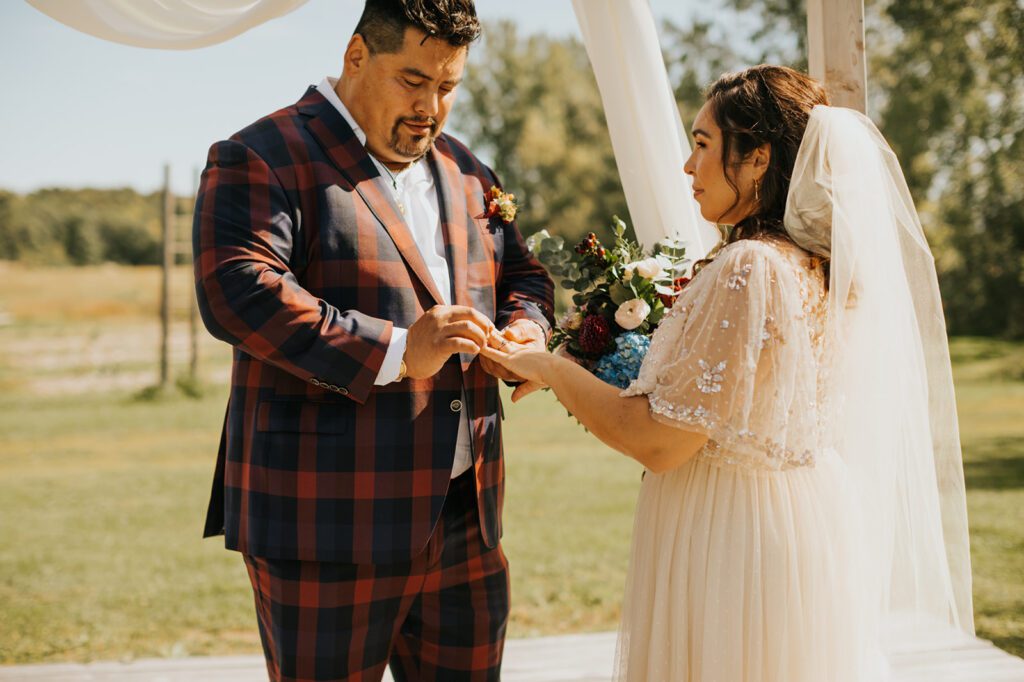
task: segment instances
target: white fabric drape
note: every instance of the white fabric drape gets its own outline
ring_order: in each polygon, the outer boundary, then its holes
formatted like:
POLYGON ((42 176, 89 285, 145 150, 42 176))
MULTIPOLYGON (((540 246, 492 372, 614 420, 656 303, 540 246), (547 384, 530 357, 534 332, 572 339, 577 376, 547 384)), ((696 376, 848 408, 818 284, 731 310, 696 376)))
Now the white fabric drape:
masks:
POLYGON ((671 88, 661 52, 654 18, 647 0, 573 0, 573 5, 601 94, 618 168, 637 238, 647 247, 668 236, 684 240, 690 258, 701 258, 721 239, 718 230, 702 218, 693 196, 690 179, 683 173, 683 164, 691 152, 671 88))
POLYGON ((72 28, 105 40, 143 48, 168 49, 192 49, 210 46, 226 41, 254 27, 286 14, 305 4, 306 0, 25 0, 32 6, 56 20, 72 28))

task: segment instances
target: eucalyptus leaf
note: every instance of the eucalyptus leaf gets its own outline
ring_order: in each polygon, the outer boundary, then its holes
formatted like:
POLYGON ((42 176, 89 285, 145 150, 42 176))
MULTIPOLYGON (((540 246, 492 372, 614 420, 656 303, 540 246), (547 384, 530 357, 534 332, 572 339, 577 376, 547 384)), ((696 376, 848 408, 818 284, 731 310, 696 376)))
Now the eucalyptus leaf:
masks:
POLYGON ((634 291, 620 283, 617 283, 610 288, 609 294, 612 302, 618 306, 635 297, 634 291))
POLYGON ((541 244, 541 248, 545 250, 558 251, 564 249, 564 239, 560 236, 551 236, 542 240, 541 244))

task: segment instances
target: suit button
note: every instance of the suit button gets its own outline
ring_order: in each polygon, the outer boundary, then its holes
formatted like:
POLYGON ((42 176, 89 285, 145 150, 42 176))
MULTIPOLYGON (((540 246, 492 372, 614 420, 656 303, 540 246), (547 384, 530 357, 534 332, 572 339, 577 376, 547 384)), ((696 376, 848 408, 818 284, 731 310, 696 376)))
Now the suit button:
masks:
POLYGON ((452 412, 460 412, 463 406, 461 400, 453 400, 450 404, 450 408, 452 412))

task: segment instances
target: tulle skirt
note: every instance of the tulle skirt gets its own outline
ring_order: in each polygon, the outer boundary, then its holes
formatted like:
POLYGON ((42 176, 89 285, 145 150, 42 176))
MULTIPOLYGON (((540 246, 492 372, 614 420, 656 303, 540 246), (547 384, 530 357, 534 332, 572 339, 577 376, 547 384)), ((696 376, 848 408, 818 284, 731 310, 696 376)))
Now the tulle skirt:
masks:
POLYGON ((866 592, 855 500, 843 461, 833 452, 819 457, 814 466, 780 471, 757 469, 729 463, 717 455, 701 455, 674 471, 646 475, 638 498, 631 561, 618 646, 617 679, 634 682, 876 682, 888 677, 879 651, 873 605, 866 592))

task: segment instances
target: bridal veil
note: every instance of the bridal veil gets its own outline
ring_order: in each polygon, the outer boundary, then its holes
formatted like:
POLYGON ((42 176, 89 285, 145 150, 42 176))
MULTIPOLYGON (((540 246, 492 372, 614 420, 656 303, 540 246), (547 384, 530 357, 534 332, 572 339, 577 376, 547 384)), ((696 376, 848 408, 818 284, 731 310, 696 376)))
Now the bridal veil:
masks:
POLYGON ((874 597, 882 613, 905 615, 950 624, 973 634, 970 562, 964 476, 947 337, 934 262, 899 163, 888 144, 868 117, 850 109, 815 106, 793 169, 784 224, 789 235, 806 250, 830 258, 828 318, 836 344, 831 370, 830 413, 843 457, 855 479, 864 517, 874 597))

